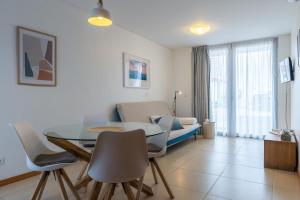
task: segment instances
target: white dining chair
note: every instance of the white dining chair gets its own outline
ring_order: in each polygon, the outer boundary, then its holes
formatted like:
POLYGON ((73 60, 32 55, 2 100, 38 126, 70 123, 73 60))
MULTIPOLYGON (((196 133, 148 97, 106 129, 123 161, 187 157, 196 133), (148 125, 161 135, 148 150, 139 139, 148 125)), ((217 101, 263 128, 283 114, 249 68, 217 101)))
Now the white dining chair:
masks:
POLYGON ((26 154, 26 160, 27 166, 30 170, 35 171, 39 171, 43 173, 40 180, 32 197, 32 200, 41 199, 43 192, 50 174, 52 172, 57 179, 59 183, 63 197, 66 200, 68 199, 68 197, 63 181, 64 180, 71 190, 76 199, 80 199, 78 194, 71 181, 63 168, 72 164, 77 161, 76 157, 70 153, 65 151, 63 152, 56 152, 51 150, 47 148, 37 134, 33 129, 30 124, 26 123, 12 123, 14 124, 9 124, 20 140, 22 144, 24 150, 26 154))
POLYGON ((150 164, 155 182, 156 184, 158 183, 156 175, 156 169, 171 199, 175 198, 174 197, 174 196, 160 168, 156 159, 156 158, 164 156, 166 153, 167 147, 167 143, 171 129, 173 124, 174 118, 173 116, 163 116, 159 121, 158 125, 164 130, 166 130, 165 132, 159 135, 155 136, 149 138, 148 143, 148 155, 150 164))
POLYGON ((117 184, 122 184, 124 190, 129 200, 139 200, 143 184, 143 178, 149 163, 148 159, 146 139, 144 130, 139 129, 127 132, 104 132, 99 134, 94 152, 92 156, 89 169, 88 174, 95 182, 91 193, 90 200, 97 200, 103 183, 108 184, 108 189, 106 194, 103 191, 104 199, 108 200, 112 199, 117 184), (130 182, 137 180, 139 180, 137 193, 134 195, 131 189, 130 182))
MULTIPOLYGON (((81 120, 82 129, 83 128, 85 128, 93 126, 97 124, 103 124, 109 121, 108 117, 102 113, 97 113, 95 114, 88 114, 83 116, 81 120)), ((96 142, 97 141, 79 141, 79 144, 86 149, 87 149, 92 153, 94 149, 96 142)), ((77 178, 77 181, 81 181, 82 178, 85 173, 86 173, 89 163, 85 163, 82 167, 77 178)))

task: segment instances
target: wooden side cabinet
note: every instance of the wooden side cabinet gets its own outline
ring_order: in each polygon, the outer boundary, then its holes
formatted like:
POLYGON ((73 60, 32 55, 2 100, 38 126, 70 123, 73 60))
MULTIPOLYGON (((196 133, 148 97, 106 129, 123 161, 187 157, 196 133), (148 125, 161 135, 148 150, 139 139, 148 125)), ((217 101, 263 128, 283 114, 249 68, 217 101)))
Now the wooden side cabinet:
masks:
POLYGON ((296 171, 297 167, 297 143, 295 137, 296 136, 292 136, 292 140, 290 141, 282 141, 280 137, 272 134, 269 134, 265 137, 264 142, 264 167, 267 168, 282 170, 289 171, 296 171))

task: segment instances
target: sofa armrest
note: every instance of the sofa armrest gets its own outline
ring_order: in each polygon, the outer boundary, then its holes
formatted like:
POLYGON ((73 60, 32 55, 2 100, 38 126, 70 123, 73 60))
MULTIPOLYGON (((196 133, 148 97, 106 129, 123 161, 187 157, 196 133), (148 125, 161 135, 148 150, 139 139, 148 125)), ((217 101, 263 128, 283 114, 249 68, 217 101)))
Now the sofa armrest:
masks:
POLYGON ((180 118, 182 117, 177 117, 177 118, 180 122, 182 125, 193 125, 197 124, 197 119, 196 118, 188 117, 180 118))

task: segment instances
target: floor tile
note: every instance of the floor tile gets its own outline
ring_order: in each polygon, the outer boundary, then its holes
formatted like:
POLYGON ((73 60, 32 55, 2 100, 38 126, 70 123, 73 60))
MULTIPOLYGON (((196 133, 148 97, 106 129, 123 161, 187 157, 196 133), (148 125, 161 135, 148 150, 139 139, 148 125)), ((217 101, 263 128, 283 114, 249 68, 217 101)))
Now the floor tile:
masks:
POLYGON ((217 180, 217 176, 205 174, 193 171, 179 169, 169 174, 167 177, 170 184, 178 187, 182 187, 191 190, 204 193, 208 192, 210 188, 215 182, 217 180))
POLYGON ((268 169, 264 169, 249 167, 237 165, 228 165, 222 175, 222 177, 226 177, 228 178, 242 180, 254 182, 263 184, 272 185, 273 181, 273 177, 274 175, 273 171, 268 169))
POLYGON ((287 187, 273 187, 273 200, 299 200, 300 198, 300 190, 292 187, 291 188, 287 187))
POLYGON ((233 155, 225 153, 213 152, 209 152, 197 151, 199 152, 194 152, 190 153, 193 155, 189 158, 191 159, 198 160, 202 160, 203 162, 212 161, 220 162, 225 163, 229 163, 229 161, 233 158, 231 157, 235 155, 233 155))
POLYGON ((263 158, 259 157, 250 157, 239 155, 235 155, 230 157, 229 162, 231 164, 241 165, 251 167, 260 168, 264 168, 264 162, 263 158))
POLYGON ((229 199, 236 200, 272 200, 272 186, 268 186, 263 184, 255 183, 250 182, 246 181, 235 180, 226 178, 220 178, 214 186, 210 192, 210 195, 214 195, 222 197, 229 199))
POLYGON ((185 163, 179 168, 182 169, 190 170, 194 171, 216 175, 220 175, 224 170, 226 168, 227 164, 219 162, 213 161, 203 162, 203 160, 192 160, 192 159, 185 163))
POLYGON ((231 200, 223 197, 220 197, 212 195, 210 195, 206 197, 205 200, 231 200))
MULTIPOLYGON (((170 186, 173 193, 174 193, 175 199, 182 200, 204 200, 206 195, 203 193, 198 192, 179 187, 174 186, 170 186)), ((157 187, 152 188, 155 194, 153 197, 146 198, 146 199, 157 200, 170 200, 170 198, 165 188, 161 185, 157 187)))
POLYGON ((296 174, 297 173, 289 173, 281 171, 278 171, 274 170, 274 181, 273 183, 274 187, 280 187, 291 188, 300 190, 300 184, 299 179, 296 174))

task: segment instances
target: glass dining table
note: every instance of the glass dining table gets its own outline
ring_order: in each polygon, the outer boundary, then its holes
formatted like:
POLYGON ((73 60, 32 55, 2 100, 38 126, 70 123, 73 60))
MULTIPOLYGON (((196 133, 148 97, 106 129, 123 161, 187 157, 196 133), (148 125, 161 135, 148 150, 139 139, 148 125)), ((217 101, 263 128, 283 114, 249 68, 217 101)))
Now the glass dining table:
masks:
MULTIPOLYGON (((44 130, 43 134, 47 137, 48 141, 54 144, 71 153, 80 159, 84 161, 89 163, 91 158, 91 153, 85 149, 80 147, 80 145, 76 145, 73 141, 84 142, 96 142, 98 135, 102 132, 108 131, 119 132, 126 132, 134 130, 141 129, 145 131, 145 135, 147 138, 155 136, 161 134, 165 133, 166 131, 156 124, 133 122, 107 122, 103 123, 96 123, 81 125, 83 124, 63 125, 49 128, 44 130)), ((92 179, 87 175, 74 186, 78 190, 83 187, 86 187, 92 179)), ((152 188, 144 184, 142 190, 142 192, 148 195, 153 195, 152 188)), ((137 188, 139 184, 137 180, 130 182, 133 187, 137 188)))

